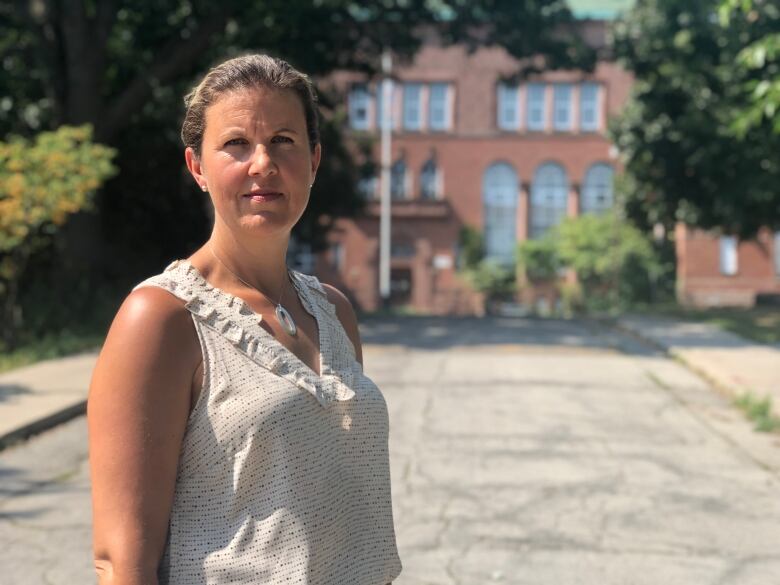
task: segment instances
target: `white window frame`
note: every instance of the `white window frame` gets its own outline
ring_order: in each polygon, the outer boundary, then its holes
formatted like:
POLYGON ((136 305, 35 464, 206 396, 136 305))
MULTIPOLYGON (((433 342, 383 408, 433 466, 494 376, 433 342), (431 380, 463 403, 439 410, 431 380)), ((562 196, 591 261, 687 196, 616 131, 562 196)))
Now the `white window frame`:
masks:
POLYGON ((416 82, 411 82, 403 84, 403 114, 402 119, 403 129, 409 131, 418 131, 422 130, 423 124, 422 108, 423 100, 423 84, 416 82))
POLYGON ((526 129, 529 131, 535 131, 537 132, 546 130, 547 113, 546 94, 546 84, 542 83, 531 83, 526 86, 526 129), (533 119, 534 114, 538 111, 541 113, 541 118, 538 122, 533 119), (539 102, 535 102, 533 98, 538 95, 541 98, 539 102), (540 111, 538 106, 541 106, 540 111))
POLYGON ((497 127, 503 130, 518 130, 520 127, 519 86, 502 83, 497 84, 497 127))
POLYGON ((369 130, 370 118, 369 111, 371 99, 371 95, 366 84, 354 84, 350 90, 348 101, 349 122, 350 126, 353 130, 369 130), (359 113, 362 108, 362 119, 358 118, 359 113))
POLYGON ((719 239, 719 266, 721 274, 728 276, 735 276, 738 272, 738 241, 736 236, 721 236, 719 239))
POLYGON ((582 83, 579 89, 579 130, 585 132, 594 132, 599 130, 600 126, 600 97, 601 91, 600 84, 596 83, 582 83), (592 111, 592 121, 586 119, 586 112, 592 111), (590 99, 589 90, 593 90, 592 99, 590 99))
POLYGON ((450 84, 445 82, 438 82, 429 84, 428 117, 428 126, 431 131, 445 131, 451 129, 451 110, 450 105, 451 101, 450 94, 451 93, 450 84), (438 87, 443 90, 442 102, 436 106, 434 103, 434 96, 438 87), (440 122, 435 114, 437 111, 441 111, 442 116, 440 122))
POLYGON ((569 83, 557 83, 553 85, 553 129, 556 131, 571 131, 573 126, 573 110, 572 106, 573 90, 573 85, 569 83), (558 115, 562 113, 566 114, 564 119, 558 115))

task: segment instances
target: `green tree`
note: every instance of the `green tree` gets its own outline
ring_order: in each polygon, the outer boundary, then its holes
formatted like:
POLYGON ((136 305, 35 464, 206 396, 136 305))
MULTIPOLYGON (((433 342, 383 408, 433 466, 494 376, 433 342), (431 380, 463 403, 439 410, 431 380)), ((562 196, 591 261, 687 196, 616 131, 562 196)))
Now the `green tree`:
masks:
POLYGON ((761 20, 765 34, 751 42, 738 53, 735 67, 748 69, 758 73, 758 77, 753 77, 743 86, 749 97, 749 103, 745 109, 737 114, 734 125, 737 135, 741 137, 754 128, 759 127, 764 120, 771 122, 775 132, 780 133, 780 105, 780 4, 771 0, 724 0, 720 7, 720 20, 723 27, 728 28, 734 18, 747 20, 754 23, 761 20))
MULTIPOLYGON (((272 0, 141 0, 130 3, 113 0, 0 0, 0 131, 0 137, 10 131, 25 135, 64 124, 92 123, 96 138, 118 148, 119 177, 106 185, 97 198, 99 225, 78 234, 95 240, 89 248, 104 258, 103 268, 115 278, 135 278, 174 256, 191 249, 208 234, 207 205, 183 172, 178 127, 182 112, 181 96, 209 64, 243 51, 260 51, 280 55, 318 80, 335 70, 348 68, 374 73, 382 50, 390 46, 402 60, 412 56, 429 27, 436 27, 444 42, 464 42, 472 46, 499 45, 518 57, 542 54, 533 65, 592 65, 592 55, 571 31, 572 15, 561 0, 482 0, 474 3, 457 0, 388 0, 384 2, 272 0)), ((324 159, 313 193, 312 204, 296 227, 296 236, 321 248, 330 218, 354 214, 362 205, 356 186, 359 173, 342 141, 337 113, 344 100, 339 96, 321 95, 325 116, 323 133, 324 159)))
POLYGON ((753 236, 763 226, 780 227, 780 158, 780 135, 774 131, 772 119, 761 117, 741 136, 734 132, 735 121, 754 103, 744 87, 762 80, 764 69, 734 66, 744 48, 776 32, 777 21, 767 18, 752 19, 747 12, 735 11, 728 27, 720 26, 717 0, 647 0, 640 2, 613 26, 613 49, 620 62, 636 76, 632 97, 623 114, 611 124, 611 134, 619 149, 627 175, 626 210, 630 218, 645 230, 656 223, 664 224, 669 234, 677 221, 705 229, 716 229, 746 237, 753 236))
POLYGON ((71 0, 59 3, 53 0, 0 0, 0 53, 3 72, 0 95, 7 96, 0 108, 0 122, 5 130, 21 131, 63 124, 94 123, 97 139, 112 141, 120 131, 163 106, 169 115, 171 100, 178 105, 180 93, 176 85, 189 83, 207 64, 232 53, 251 49, 279 54, 313 76, 324 75, 339 67, 373 71, 378 65, 378 56, 386 46, 407 58, 417 49, 425 27, 435 26, 445 41, 461 41, 471 45, 500 45, 519 58, 540 54, 559 66, 588 63, 592 56, 578 39, 564 34, 572 25, 572 15, 563 2, 556 0, 532 0, 522 3, 494 0, 475 2, 415 0, 391 0, 384 2, 358 2, 347 0, 320 2, 269 0, 211 2, 207 0, 163 0, 120 3, 115 0, 71 0))
POLYGON ((0 335, 6 347, 13 347, 16 331, 22 322, 18 302, 19 284, 32 254, 47 243, 72 213, 90 208, 93 196, 104 180, 116 172, 111 160, 115 154, 114 150, 91 141, 91 128, 86 127, 62 127, 55 132, 42 132, 32 140, 16 137, 0 144, 0 307, 0 335))

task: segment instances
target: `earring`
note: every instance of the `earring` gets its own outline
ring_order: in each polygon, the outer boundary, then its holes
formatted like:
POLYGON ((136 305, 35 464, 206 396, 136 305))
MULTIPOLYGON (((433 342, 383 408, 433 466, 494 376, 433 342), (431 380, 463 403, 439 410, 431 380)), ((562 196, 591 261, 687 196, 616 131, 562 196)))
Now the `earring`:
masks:
POLYGON ((201 185, 201 188, 203 192, 208 192, 208 188, 207 185, 201 185))

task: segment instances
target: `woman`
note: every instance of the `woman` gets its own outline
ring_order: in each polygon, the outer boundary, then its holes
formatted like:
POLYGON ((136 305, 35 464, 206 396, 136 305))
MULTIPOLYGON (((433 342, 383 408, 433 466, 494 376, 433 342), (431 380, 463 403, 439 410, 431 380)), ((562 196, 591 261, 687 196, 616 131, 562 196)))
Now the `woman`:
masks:
POLYGON ((285 258, 291 230, 305 210, 321 157, 314 92, 308 78, 283 61, 266 56, 252 55, 229 60, 214 68, 185 99, 187 109, 182 131, 186 164, 198 185, 210 194, 216 215, 210 239, 188 259, 173 262, 164 272, 139 284, 123 303, 111 327, 93 375, 88 404, 95 563, 101 584, 247 584, 386 585, 400 573, 392 520, 387 445, 387 409, 380 391, 362 372, 362 354, 355 314, 347 298, 334 288, 286 267, 285 258))

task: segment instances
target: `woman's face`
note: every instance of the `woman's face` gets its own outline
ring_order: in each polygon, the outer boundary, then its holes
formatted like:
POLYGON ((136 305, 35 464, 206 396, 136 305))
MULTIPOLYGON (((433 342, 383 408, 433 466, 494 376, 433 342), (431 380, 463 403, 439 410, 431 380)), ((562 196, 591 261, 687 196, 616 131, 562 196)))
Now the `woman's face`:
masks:
POLYGON ((308 202, 310 188, 320 161, 320 145, 310 150, 303 106, 296 94, 290 91, 262 87, 245 89, 223 95, 205 111, 206 125, 199 157, 189 148, 184 152, 188 167, 198 184, 207 187, 214 205, 217 218, 231 230, 258 235, 289 232, 301 217, 308 202))

